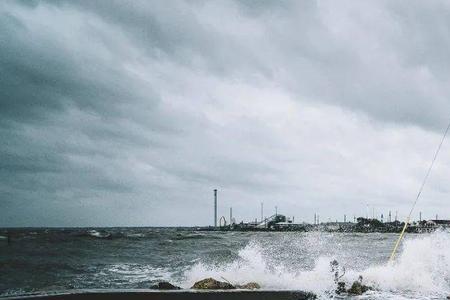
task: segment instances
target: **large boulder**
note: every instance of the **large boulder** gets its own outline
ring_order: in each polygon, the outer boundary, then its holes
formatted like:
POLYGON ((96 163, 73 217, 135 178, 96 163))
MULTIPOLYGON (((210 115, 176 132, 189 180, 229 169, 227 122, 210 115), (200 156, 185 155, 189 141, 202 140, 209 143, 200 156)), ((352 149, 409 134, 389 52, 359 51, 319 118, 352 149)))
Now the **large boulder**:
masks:
POLYGON ((360 281, 354 281, 350 289, 347 290, 348 293, 354 295, 361 295, 369 290, 371 290, 371 287, 365 285, 360 281))
POLYGON ((166 281, 161 281, 163 282, 158 282, 158 284, 153 285, 149 288, 151 289, 166 290, 177 290, 181 289, 180 287, 172 285, 172 284, 166 281))
POLYGON ((192 285, 192 289, 204 289, 208 290, 221 289, 235 289, 235 286, 227 282, 224 282, 218 281, 212 278, 207 278, 194 283, 193 287, 192 285))
POLYGON ((248 283, 247 283, 243 285, 236 285, 236 288, 241 289, 249 289, 251 290, 256 289, 260 289, 261 287, 258 283, 254 282, 250 282, 248 283))

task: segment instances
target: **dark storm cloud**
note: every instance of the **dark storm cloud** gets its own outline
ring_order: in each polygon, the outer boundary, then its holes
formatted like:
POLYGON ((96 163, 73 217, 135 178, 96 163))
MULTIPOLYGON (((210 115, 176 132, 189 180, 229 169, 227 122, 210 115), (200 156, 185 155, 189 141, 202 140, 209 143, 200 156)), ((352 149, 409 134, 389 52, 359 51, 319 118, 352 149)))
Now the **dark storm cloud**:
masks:
MULTIPOLYGON (((414 188, 429 149, 447 121, 450 109, 448 80, 449 8, 445 2, 406 2, 252 1, 43 1, 23 2, 3 1, 0 5, 0 137, 0 205, 2 225, 138 225, 191 224, 195 219, 207 223, 211 189, 218 186, 225 195, 223 205, 235 205, 245 218, 250 217, 255 202, 277 203, 301 215, 312 209, 322 209, 332 215, 331 203, 364 206, 366 202, 388 203, 395 201, 401 205, 409 200, 409 189, 414 188), (373 150, 384 147, 390 156, 373 150), (385 173, 395 174, 395 179, 387 180, 385 173), (192 211, 189 217, 183 211, 192 211)), ((443 197, 444 192, 436 187, 433 191, 435 198, 443 197)), ((446 164, 438 178, 445 178, 446 164)))

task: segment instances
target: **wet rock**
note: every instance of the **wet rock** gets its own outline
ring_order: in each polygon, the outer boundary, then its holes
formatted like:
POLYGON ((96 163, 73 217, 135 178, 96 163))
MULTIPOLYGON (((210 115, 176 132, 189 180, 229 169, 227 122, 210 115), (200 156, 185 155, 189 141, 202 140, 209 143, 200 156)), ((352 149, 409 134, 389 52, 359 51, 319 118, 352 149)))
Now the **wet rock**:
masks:
POLYGON ((347 290, 348 293, 354 295, 361 295, 371 289, 370 287, 363 284, 362 283, 361 281, 354 281, 350 289, 347 290))
POLYGON ((347 292, 346 287, 346 286, 345 282, 338 282, 337 285, 336 291, 335 291, 337 295, 347 292))
POLYGON ((172 285, 172 284, 166 281, 163 281, 150 287, 151 289, 166 290, 177 290, 181 289, 180 287, 172 285))
POLYGON ((236 285, 236 288, 241 289, 249 289, 251 290, 256 289, 260 289, 261 287, 258 283, 254 282, 250 282, 248 283, 247 283, 243 285, 236 285))
POLYGON ((227 282, 224 282, 218 281, 212 278, 207 278, 194 283, 196 284, 192 285, 192 289, 204 289, 208 290, 215 289, 235 289, 235 286, 227 282))

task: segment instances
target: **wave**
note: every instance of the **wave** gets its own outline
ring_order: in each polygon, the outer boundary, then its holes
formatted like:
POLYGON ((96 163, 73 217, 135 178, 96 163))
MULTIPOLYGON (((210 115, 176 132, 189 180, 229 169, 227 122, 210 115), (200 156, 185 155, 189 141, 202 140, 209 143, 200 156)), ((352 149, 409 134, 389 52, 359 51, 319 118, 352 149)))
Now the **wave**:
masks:
POLYGON ((179 240, 186 240, 195 239, 193 240, 202 239, 221 239, 221 237, 209 235, 207 234, 192 234, 188 233, 184 234, 179 233, 172 239, 179 240))
POLYGON ((404 241, 403 250, 394 263, 371 267, 365 270, 361 273, 369 282, 382 290, 399 291, 408 291, 426 295, 433 294, 449 295, 450 291, 450 234, 447 232, 437 232, 430 235, 418 237, 404 241))
MULTIPOLYGON (((400 295, 410 299, 423 298, 421 299, 444 298, 450 293, 450 234, 446 232, 437 232, 432 234, 409 237, 403 244, 402 250, 393 264, 387 263, 369 266, 361 270, 353 266, 345 266, 346 272, 342 279, 348 283, 355 281, 361 275, 364 279, 364 283, 375 287, 375 291, 371 292, 370 297, 374 299, 399 299, 400 295)), ((252 281, 256 281, 265 289, 283 289, 311 291, 318 294, 320 298, 330 298, 330 293, 336 288, 330 266, 330 261, 340 258, 333 256, 324 256, 316 257, 312 267, 308 268, 294 269, 288 266, 294 261, 309 259, 317 252, 304 253, 303 257, 289 257, 290 262, 276 251, 268 251, 258 242, 252 241, 238 252, 238 258, 231 262, 220 264, 208 264, 202 261, 198 262, 185 272, 182 286, 189 287, 196 281, 208 277, 213 277, 217 279, 225 279, 235 284, 241 284, 252 281)), ((345 249, 351 253, 353 249, 345 249)))
POLYGON ((93 230, 89 230, 86 232, 88 236, 96 238, 107 239, 111 239, 112 237, 111 233, 101 231, 93 230))
POLYGON ((102 274, 107 277, 111 276, 116 276, 122 280, 126 280, 128 284, 139 283, 143 283, 165 281, 169 281, 172 276, 172 272, 168 268, 152 266, 153 265, 131 264, 115 264, 106 267, 97 274, 102 274))

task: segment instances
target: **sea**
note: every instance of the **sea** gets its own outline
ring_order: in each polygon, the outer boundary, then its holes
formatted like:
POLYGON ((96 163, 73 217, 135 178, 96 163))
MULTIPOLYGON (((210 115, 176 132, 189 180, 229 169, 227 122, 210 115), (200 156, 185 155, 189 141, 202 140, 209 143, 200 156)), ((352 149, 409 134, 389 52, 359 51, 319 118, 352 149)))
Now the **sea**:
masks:
POLYGON ((25 229, 0 229, 0 296, 8 296, 76 289, 145 289, 160 281, 168 281, 183 288, 190 288, 194 282, 209 277, 237 284, 256 282, 265 290, 301 290, 314 292, 321 299, 344 298, 355 299, 333 294, 336 287, 331 262, 337 260, 340 280, 350 284, 361 276, 364 283, 374 289, 356 299, 444 299, 450 294, 450 233, 442 231, 426 234, 407 234, 393 263, 387 262, 398 234, 382 233, 275 232, 207 232, 184 228, 29 228, 25 229), (11 241, 6 239, 8 233, 11 241))

